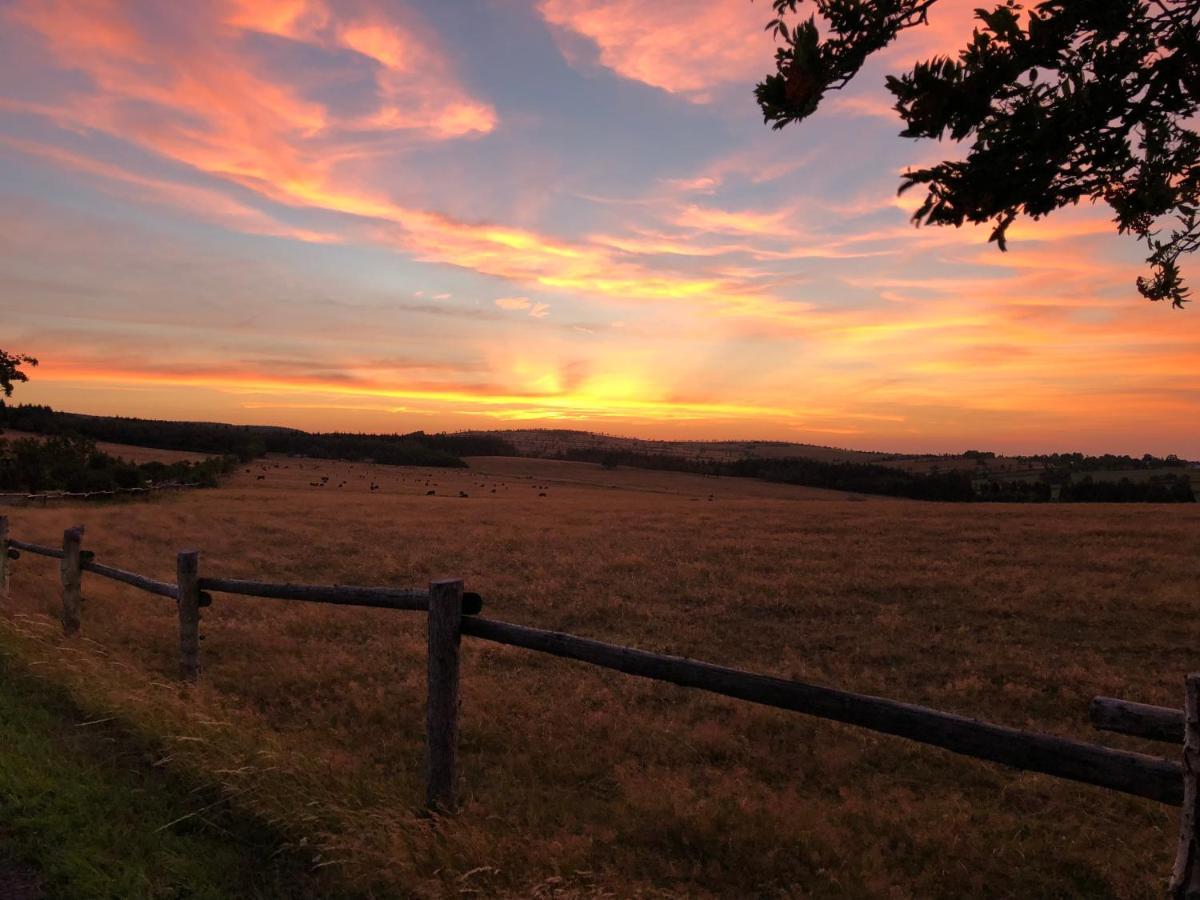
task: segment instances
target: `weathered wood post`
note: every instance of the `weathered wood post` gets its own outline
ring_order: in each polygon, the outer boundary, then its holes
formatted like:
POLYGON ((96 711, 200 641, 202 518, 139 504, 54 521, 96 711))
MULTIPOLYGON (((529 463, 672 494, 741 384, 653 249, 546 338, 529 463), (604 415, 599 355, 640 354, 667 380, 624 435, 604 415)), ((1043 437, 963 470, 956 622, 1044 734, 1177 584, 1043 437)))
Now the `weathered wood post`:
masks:
POLYGON ((459 689, 459 651, 461 635, 463 584, 462 580, 444 580, 431 583, 428 617, 427 721, 426 726, 426 805, 429 810, 441 813, 452 813, 456 807, 459 689))
POLYGON ((8 598, 9 594, 10 577, 9 550, 8 542, 9 536, 9 521, 7 516, 0 516, 0 597, 8 598))
POLYGON ((199 551, 180 551, 177 556, 177 573, 179 633, 180 639, 180 673, 183 680, 192 681, 197 680, 200 670, 199 645, 200 597, 198 567, 199 551))
POLYGON ((1178 848, 1169 889, 1171 900, 1200 900, 1200 847, 1198 841, 1197 829, 1200 824, 1200 672, 1187 675, 1184 713, 1185 725, 1183 760, 1184 794, 1181 816, 1178 848))
POLYGON ((65 635, 72 635, 80 631, 81 619, 82 541, 84 526, 80 525, 65 530, 63 538, 63 555, 60 565, 62 588, 62 621, 65 635))

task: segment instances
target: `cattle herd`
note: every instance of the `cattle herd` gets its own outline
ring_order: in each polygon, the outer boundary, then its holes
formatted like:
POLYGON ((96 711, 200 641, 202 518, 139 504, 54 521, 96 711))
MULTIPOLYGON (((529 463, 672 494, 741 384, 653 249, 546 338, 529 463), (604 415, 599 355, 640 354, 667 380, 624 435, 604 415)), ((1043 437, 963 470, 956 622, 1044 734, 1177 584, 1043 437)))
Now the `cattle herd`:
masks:
MULTIPOLYGON (((287 487, 307 486, 312 489, 342 491, 364 491, 369 494, 423 494, 430 497, 441 496, 471 498, 473 488, 486 495, 518 495, 521 488, 536 491, 538 497, 549 497, 550 485, 528 479, 529 484, 519 484, 465 469, 425 471, 415 467, 384 466, 372 463, 291 459, 287 462, 267 458, 244 470, 247 475, 253 474, 255 481, 287 487)), ((526 481, 520 476, 510 476, 515 480, 526 481)))

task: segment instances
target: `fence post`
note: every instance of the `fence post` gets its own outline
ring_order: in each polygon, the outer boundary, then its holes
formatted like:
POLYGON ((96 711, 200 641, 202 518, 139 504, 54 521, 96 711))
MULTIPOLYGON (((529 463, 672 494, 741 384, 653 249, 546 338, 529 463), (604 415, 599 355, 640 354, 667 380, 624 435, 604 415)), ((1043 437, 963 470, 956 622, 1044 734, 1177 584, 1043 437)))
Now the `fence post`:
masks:
POLYGON ((62 586, 62 621, 65 634, 72 635, 80 631, 81 619, 82 539, 85 527, 80 525, 65 530, 63 538, 63 555, 60 566, 62 586))
POLYGON ((427 721, 426 726, 426 805, 431 812, 452 813, 456 807, 456 797, 459 690, 459 655, 463 585, 461 579, 431 582, 428 619, 427 721))
POLYGON ((0 597, 8 598, 10 589, 9 541, 9 521, 7 516, 0 516, 0 597))
POLYGON ((1200 823, 1200 744, 1200 673, 1190 673, 1186 680, 1186 697, 1184 710, 1185 728, 1183 759, 1184 794, 1177 852, 1169 890, 1171 900, 1195 900, 1200 897, 1200 846, 1198 842, 1197 828, 1200 823))
POLYGON ((180 673, 183 680, 192 681, 197 679, 200 671, 199 646, 200 596, 198 568, 199 551, 180 551, 177 556, 177 578, 178 596, 177 600, 180 643, 180 673))

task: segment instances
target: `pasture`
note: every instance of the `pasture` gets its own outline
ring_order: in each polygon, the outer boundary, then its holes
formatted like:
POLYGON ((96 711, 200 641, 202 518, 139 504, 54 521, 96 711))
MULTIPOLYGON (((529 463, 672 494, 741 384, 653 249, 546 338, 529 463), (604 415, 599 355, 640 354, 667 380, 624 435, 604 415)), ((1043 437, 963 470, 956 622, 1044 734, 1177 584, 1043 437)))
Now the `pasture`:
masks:
MULTIPOLYGON (((178 685, 174 603, 85 576, 82 638, 66 641, 59 630, 56 567, 26 556, 15 563, 11 599, 3 602, 3 644, 43 678, 66 685, 95 714, 118 715, 163 744, 165 764, 209 779, 237 805, 283 829, 330 879, 329 887, 392 896, 796 896, 800 897, 1159 896, 1169 872, 1178 812, 1150 802, 978 762, 887 737, 464 638, 462 731, 463 811, 436 824, 421 816, 425 641, 422 615, 218 596, 201 621, 205 673, 195 689, 178 685)), ((1099 740, 1086 722, 1087 701, 1097 693, 1177 707, 1195 658, 1200 511, 1193 506, 954 505, 879 500, 786 485, 545 461, 482 458, 466 470, 395 468, 312 460, 270 459, 244 466, 224 487, 140 502, 11 512, 13 536, 55 545, 65 526, 83 523, 97 559, 171 581, 176 549, 201 548, 201 572, 225 577, 410 586, 453 575, 484 596, 487 616, 919 703, 1004 724, 1099 740)), ((1175 751, 1107 734, 1103 741, 1150 752, 1175 751)))

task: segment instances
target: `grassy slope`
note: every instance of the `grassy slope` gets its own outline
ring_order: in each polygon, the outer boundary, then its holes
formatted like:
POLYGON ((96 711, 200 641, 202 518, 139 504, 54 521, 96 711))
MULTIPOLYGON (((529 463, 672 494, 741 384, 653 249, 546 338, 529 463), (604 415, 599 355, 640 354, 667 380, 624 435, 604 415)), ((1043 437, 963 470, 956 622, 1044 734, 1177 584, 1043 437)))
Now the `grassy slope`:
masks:
POLYGON ((279 852, 281 836, 248 817, 230 812, 220 795, 197 787, 153 763, 163 755, 110 721, 96 721, 76 707, 62 690, 33 678, 0 646, 0 812, 0 857, 31 866, 38 872, 48 897, 68 898, 282 898, 314 896, 299 862, 279 852))

